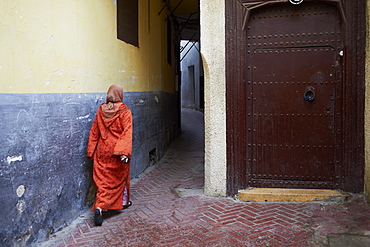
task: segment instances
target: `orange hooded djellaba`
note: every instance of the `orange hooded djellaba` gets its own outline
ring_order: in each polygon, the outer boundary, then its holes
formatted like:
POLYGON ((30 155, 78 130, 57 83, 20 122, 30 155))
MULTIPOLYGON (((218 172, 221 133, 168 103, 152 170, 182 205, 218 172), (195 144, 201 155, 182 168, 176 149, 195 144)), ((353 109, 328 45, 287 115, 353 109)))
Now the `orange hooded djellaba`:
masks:
POLYGON ((123 90, 121 86, 117 85, 112 85, 108 90, 106 103, 102 103, 98 109, 94 121, 90 130, 87 152, 87 156, 93 159, 93 179, 97 187, 97 192, 95 201, 92 210, 96 210, 96 208, 100 208, 104 210, 115 210, 122 209, 124 205, 128 205, 130 198, 130 162, 126 163, 121 162, 121 156, 124 155, 131 159, 132 149, 132 115, 130 109, 126 105, 122 103, 123 97, 123 90))

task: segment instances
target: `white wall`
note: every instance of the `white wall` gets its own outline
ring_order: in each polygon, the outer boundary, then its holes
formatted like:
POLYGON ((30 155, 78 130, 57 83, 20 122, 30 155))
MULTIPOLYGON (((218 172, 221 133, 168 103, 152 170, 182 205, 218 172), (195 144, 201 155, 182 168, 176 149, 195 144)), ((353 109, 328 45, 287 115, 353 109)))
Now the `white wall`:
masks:
POLYGON ((201 0, 200 5, 201 45, 201 53, 203 62, 205 86, 204 85, 205 97, 205 194, 211 196, 226 196, 226 99, 225 95, 226 89, 225 85, 226 81, 225 64, 225 0, 201 0))
POLYGON ((181 64, 181 107, 185 108, 189 108, 199 110, 200 108, 200 77, 202 74, 202 69, 200 56, 199 49, 199 42, 191 41, 181 41, 181 46, 185 48, 181 53, 180 58, 182 59, 181 64))

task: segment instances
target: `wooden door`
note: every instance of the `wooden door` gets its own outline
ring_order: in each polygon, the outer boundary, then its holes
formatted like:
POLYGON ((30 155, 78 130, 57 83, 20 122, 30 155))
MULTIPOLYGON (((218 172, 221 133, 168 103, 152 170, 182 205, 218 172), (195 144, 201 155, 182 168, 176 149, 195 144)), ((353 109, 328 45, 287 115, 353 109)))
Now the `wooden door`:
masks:
POLYGON ((340 14, 335 6, 331 5, 312 2, 296 6, 289 4, 272 5, 255 10, 251 14, 246 32, 247 41, 246 69, 245 74, 248 79, 246 89, 246 145, 247 179, 250 186, 257 187, 333 188, 338 188, 340 181, 340 169, 342 162, 341 137, 342 101, 343 97, 342 68, 342 39, 340 14))

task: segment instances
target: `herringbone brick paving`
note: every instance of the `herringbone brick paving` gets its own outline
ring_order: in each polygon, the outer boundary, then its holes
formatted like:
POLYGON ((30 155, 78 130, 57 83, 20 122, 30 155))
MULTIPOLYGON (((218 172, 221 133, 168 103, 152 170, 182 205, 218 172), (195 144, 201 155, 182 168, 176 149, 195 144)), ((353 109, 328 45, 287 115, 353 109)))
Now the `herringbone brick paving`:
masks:
POLYGON ((87 213, 78 223, 56 234, 50 241, 43 243, 43 246, 198 246, 301 246, 328 246, 327 238, 328 234, 336 234, 345 232, 370 232, 370 209, 364 200, 354 199, 347 202, 285 203, 264 203, 242 202, 232 198, 213 198, 204 196, 201 192, 204 184, 203 155, 204 136, 203 121, 203 114, 196 111, 183 109, 182 113, 183 123, 183 134, 177 139, 157 166, 138 181, 133 182, 131 190, 133 206, 125 210, 108 212, 104 213, 104 221, 101 227, 94 226, 91 212, 87 213))

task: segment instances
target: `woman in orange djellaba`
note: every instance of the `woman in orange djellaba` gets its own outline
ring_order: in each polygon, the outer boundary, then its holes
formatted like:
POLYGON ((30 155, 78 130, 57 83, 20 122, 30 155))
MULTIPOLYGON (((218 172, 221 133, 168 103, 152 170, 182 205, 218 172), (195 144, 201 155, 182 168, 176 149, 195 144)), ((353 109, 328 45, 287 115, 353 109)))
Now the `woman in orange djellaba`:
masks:
POLYGON ((126 105, 122 103, 123 97, 123 90, 121 86, 114 84, 109 87, 106 98, 106 103, 102 103, 98 109, 94 121, 90 130, 87 152, 87 156, 93 159, 93 179, 97 187, 96 199, 92 208, 94 212, 94 223, 98 226, 102 225, 103 219, 102 212, 108 210, 119 210, 131 206, 130 195, 130 162, 132 150, 132 115, 130 109, 126 105))

